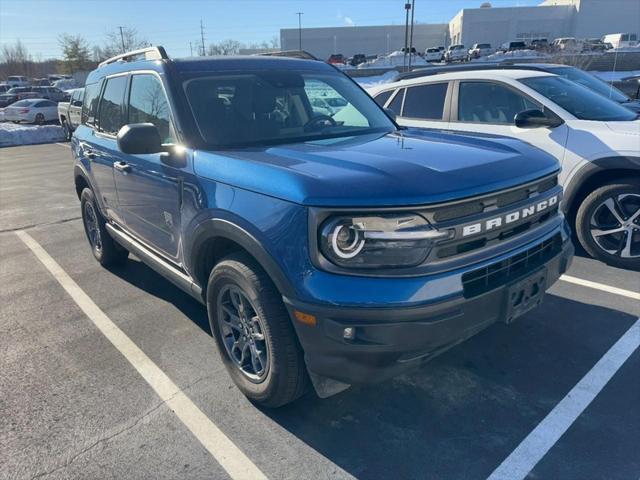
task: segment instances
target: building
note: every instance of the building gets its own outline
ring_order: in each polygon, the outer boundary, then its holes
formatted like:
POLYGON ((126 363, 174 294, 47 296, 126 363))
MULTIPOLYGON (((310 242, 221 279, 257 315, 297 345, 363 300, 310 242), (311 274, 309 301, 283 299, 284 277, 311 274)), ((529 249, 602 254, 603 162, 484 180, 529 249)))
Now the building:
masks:
MULTIPOLYGON (((469 46, 475 43, 491 43, 495 48, 506 42, 516 40, 529 40, 535 38, 546 38, 550 41, 559 37, 598 38, 608 33, 640 33, 640 0, 542 0, 539 6, 525 7, 492 7, 488 1, 479 8, 462 9, 448 24, 432 24, 416 23, 414 27, 414 45, 419 52, 428 47, 460 43, 469 46)), ((328 28, 302 28, 302 48, 323 59, 334 53, 341 53, 348 57, 356 53, 381 54, 401 49, 405 42, 405 24, 380 26, 355 26, 328 28)), ((280 29, 281 45, 283 50, 296 50, 299 46, 298 29, 280 29)))
MULTIPOLYGON (((302 48, 318 58, 325 59, 335 53, 340 53, 348 57, 358 53, 369 55, 388 53, 401 49, 405 43, 405 25, 388 25, 384 26, 356 26, 317 28, 302 28, 302 48)), ((431 46, 445 45, 448 40, 448 24, 421 24, 415 23, 412 43, 417 50, 422 51, 431 46)), ((299 29, 280 29, 280 42, 282 50, 297 50, 299 46, 299 29)))
POLYGON ((546 38, 550 41, 558 37, 599 38, 608 33, 637 33, 640 28, 640 0, 545 0, 539 6, 529 7, 481 8, 463 9, 449 22, 449 36, 452 43, 459 43, 470 45, 477 42, 490 43, 494 46, 498 46, 505 42, 515 40, 529 40, 535 38, 546 38))

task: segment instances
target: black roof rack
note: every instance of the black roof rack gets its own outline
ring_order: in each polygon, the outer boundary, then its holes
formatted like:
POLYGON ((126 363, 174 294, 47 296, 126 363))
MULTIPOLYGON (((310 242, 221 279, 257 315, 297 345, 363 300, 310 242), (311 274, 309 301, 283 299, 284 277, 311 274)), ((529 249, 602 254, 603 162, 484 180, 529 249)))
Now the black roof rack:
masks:
POLYGON ((261 56, 271 56, 286 57, 302 59, 315 60, 320 60, 310 53, 306 51, 302 50, 290 50, 286 51, 282 51, 270 52, 258 53, 254 55, 261 56))
POLYGON ((163 46, 153 46, 124 53, 110 58, 102 62, 97 66, 101 67, 119 61, 128 61, 139 60, 142 55, 145 60, 154 60, 167 59, 169 58, 163 46))
POLYGON ((546 67, 551 65, 561 67, 563 64, 553 64, 518 62, 510 59, 499 62, 476 62, 454 65, 433 66, 416 69, 409 72, 399 73, 393 80, 394 82, 404 80, 429 76, 438 74, 465 71, 491 70, 508 69, 520 69, 527 70, 546 71, 546 67))

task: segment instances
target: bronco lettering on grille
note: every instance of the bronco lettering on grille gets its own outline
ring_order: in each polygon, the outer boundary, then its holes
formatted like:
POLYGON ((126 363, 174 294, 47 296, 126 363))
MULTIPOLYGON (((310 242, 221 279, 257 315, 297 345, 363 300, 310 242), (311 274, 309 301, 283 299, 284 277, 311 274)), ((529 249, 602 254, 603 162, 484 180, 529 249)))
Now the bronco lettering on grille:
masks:
POLYGON ((518 210, 480 222, 467 225, 462 228, 462 237, 473 235, 487 231, 516 222, 541 212, 557 204, 559 199, 559 194, 518 210))

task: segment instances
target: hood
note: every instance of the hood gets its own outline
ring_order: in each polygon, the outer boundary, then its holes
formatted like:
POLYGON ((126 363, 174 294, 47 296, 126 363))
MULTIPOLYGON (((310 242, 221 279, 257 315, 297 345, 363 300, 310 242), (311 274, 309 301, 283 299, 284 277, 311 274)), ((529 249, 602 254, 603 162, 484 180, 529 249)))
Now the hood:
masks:
POLYGON ((640 119, 632 121, 610 122, 606 122, 606 126, 612 131, 617 133, 624 134, 639 136, 640 138, 640 119))
POLYGON ((332 207, 353 207, 418 205, 447 201, 491 192, 528 182, 558 170, 559 166, 555 158, 521 141, 503 137, 453 134, 435 131, 405 130, 394 133, 369 135, 258 148, 210 152, 197 150, 194 155, 194 170, 200 176, 304 205, 332 207))

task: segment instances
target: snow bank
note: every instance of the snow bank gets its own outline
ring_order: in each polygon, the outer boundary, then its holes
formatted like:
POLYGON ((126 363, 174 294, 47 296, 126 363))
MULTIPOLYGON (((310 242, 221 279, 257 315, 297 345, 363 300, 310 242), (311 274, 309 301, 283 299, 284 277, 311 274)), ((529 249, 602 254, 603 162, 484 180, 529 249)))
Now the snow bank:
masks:
POLYGON ((24 125, 9 123, 2 123, 0 126, 0 147, 56 142, 65 140, 63 131, 61 127, 57 125, 45 125, 41 126, 29 125, 24 125))
POLYGON ((387 83, 393 80, 397 76, 399 72, 392 70, 380 75, 364 77, 353 77, 353 81, 354 80, 362 87, 366 89, 370 88, 377 85, 387 83))
POLYGON ((499 51, 487 56, 474 60, 475 61, 486 61, 493 62, 505 60, 511 60, 521 58, 542 58, 549 57, 549 55, 535 50, 527 49, 517 50, 509 51, 505 52, 499 51))
MULTIPOLYGON (((386 56, 382 56, 358 65, 357 69, 393 67, 402 66, 405 64, 405 54, 400 51, 396 51, 386 56)), ((411 60, 412 65, 427 65, 430 64, 417 54, 413 54, 411 60)), ((407 54, 406 62, 409 63, 409 57, 407 54)))

